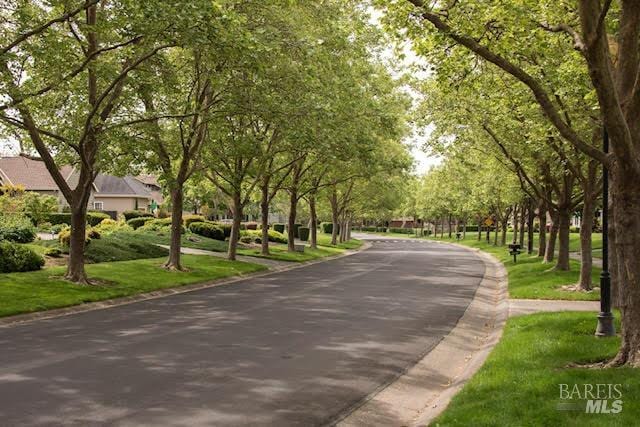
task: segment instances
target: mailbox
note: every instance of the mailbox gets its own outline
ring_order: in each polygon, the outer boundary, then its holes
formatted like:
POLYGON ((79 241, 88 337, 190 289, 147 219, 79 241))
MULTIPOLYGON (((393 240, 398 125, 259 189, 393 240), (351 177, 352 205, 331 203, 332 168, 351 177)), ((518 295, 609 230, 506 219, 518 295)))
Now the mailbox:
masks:
POLYGON ((521 252, 521 245, 519 244, 513 243, 508 245, 510 254, 513 255, 514 261, 515 264, 517 261, 517 254, 518 256, 521 252))

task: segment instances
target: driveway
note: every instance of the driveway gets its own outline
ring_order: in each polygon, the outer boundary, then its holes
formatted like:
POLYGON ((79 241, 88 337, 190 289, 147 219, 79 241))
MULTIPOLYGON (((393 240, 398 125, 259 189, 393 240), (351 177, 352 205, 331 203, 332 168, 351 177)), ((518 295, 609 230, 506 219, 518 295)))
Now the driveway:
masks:
POLYGON ((135 426, 256 425, 319 425, 332 423, 414 365, 453 328, 470 302, 484 273, 484 264, 471 251, 430 242, 407 240, 374 240, 370 249, 347 257, 217 287, 100 310, 0 328, 0 424, 4 426, 99 425, 135 426))

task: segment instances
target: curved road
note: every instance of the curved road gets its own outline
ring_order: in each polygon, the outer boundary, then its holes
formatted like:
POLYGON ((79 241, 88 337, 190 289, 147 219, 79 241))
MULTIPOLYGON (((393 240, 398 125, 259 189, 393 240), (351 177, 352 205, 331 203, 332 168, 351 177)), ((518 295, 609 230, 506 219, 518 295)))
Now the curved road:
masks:
POLYGON ((369 250, 347 257, 217 287, 111 308, 0 328, 0 424, 4 426, 99 425, 135 426, 254 425, 319 425, 332 423, 414 364, 451 330, 465 311, 484 273, 484 264, 471 252, 451 246, 415 240, 377 240, 369 250))

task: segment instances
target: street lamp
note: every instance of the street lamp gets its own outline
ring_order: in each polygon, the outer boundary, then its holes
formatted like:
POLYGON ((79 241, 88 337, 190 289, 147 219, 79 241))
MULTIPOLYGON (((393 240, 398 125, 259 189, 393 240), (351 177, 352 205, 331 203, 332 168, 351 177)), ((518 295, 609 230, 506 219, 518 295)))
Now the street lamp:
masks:
MULTIPOLYGON (((609 248, 608 241, 608 169, 603 165, 603 191, 602 195, 603 199, 602 219, 603 237, 603 245, 602 250, 603 254, 602 263, 602 271, 600 277, 600 291, 601 295, 600 304, 600 312, 597 317, 598 321, 595 335, 599 337, 607 337, 615 335, 615 327, 613 321, 613 316, 611 310, 611 278, 608 269, 608 252, 609 248)), ((605 128, 603 135, 603 150, 605 154, 608 153, 609 143, 608 133, 605 128)))

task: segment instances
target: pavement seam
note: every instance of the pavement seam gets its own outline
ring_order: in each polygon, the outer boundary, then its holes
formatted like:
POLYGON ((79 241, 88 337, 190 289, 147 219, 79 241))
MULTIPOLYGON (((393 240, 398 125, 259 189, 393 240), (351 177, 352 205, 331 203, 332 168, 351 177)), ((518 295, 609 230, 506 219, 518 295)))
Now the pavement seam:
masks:
POLYGON ((485 272, 472 300, 454 328, 434 346, 413 366, 395 380, 370 395, 351 411, 344 414, 334 423, 343 426, 378 425, 388 425, 388 417, 393 417, 393 424, 418 426, 427 425, 445 409, 452 398, 482 365, 495 345, 499 342, 509 311, 506 268, 495 257, 480 250, 453 243, 448 243, 433 241, 433 243, 455 246, 475 253, 485 263, 485 272), (479 338, 473 330, 474 321, 482 320, 484 324, 479 338), (441 377, 448 378, 447 384, 433 384, 434 380, 441 377), (453 373, 451 368, 457 358, 459 364, 453 373), (473 351, 466 350, 470 343, 474 346, 473 351), (451 355, 456 349, 460 350, 465 348, 466 352, 459 351, 451 355), (493 312, 488 305, 494 308, 493 312))
POLYGON ((340 254, 309 261, 294 263, 290 265, 272 268, 251 273, 244 274, 203 282, 157 290, 129 296, 115 298, 48 310, 7 316, 0 319, 0 328, 38 321, 98 310, 106 309, 139 302, 216 287, 229 285, 252 278, 263 277, 338 259, 356 254, 366 250, 372 246, 370 242, 365 242, 359 248, 346 251, 340 254))

